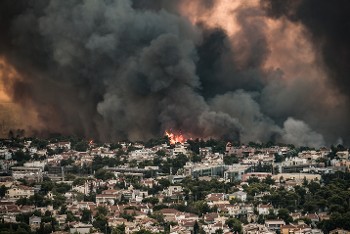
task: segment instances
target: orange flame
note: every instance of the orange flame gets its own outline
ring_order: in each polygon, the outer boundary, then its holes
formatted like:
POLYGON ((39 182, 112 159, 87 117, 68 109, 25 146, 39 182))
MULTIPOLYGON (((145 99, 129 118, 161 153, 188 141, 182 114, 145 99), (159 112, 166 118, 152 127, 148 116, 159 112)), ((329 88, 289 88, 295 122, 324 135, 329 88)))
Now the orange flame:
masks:
POLYGON ((170 144, 183 143, 187 140, 185 138, 181 133, 177 134, 176 134, 168 130, 169 131, 165 131, 166 137, 167 135, 170 141, 170 144))
POLYGON ((15 69, 2 57, 0 57, 0 101, 3 102, 12 102, 13 85, 15 81, 19 79, 19 76, 15 69))

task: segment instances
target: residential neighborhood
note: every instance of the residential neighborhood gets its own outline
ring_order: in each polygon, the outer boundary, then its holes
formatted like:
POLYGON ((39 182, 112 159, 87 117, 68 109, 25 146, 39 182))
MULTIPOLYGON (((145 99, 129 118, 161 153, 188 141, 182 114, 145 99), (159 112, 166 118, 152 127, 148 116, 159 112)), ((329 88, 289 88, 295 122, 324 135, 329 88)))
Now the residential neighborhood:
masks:
POLYGON ((142 142, 130 142, 100 143, 62 136, 49 139, 25 138, 14 138, 0 141, 0 159, 1 172, 0 183, 0 212, 1 216, 0 233, 155 233, 188 234, 194 233, 287 234, 307 234, 350 233, 350 167, 349 150, 341 145, 319 148, 296 147, 292 145, 282 145, 250 143, 246 145, 216 140, 190 140, 171 144, 168 137, 142 142))

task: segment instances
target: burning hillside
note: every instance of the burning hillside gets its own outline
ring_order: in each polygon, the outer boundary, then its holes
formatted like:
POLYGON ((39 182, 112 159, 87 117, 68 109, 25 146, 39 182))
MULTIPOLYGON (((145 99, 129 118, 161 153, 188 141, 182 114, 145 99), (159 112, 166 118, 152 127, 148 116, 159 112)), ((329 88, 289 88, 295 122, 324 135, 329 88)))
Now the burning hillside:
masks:
POLYGON ((169 138, 170 144, 173 144, 171 145, 178 143, 184 143, 186 140, 182 133, 181 132, 179 133, 175 133, 169 130, 167 131, 165 131, 165 135, 169 138))

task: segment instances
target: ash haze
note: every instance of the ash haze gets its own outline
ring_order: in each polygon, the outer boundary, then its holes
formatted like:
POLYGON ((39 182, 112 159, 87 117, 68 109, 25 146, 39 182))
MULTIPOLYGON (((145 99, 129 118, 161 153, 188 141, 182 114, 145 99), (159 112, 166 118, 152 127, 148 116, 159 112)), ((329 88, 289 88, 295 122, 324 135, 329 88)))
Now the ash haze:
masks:
POLYGON ((126 139, 143 140, 162 135, 167 128, 182 132, 187 136, 205 138, 214 137, 242 141, 272 141, 317 147, 342 141, 345 145, 350 143, 349 108, 349 27, 348 23, 349 1, 332 1, 300 0, 296 1, 274 0, 251 1, 227 0, 85 0, 60 1, 56 0, 1 0, 0 5, 0 39, 1 75, 3 95, 23 109, 16 114, 25 119, 27 131, 42 132, 59 132, 107 140, 126 139), (13 70, 11 77, 7 71, 13 70))

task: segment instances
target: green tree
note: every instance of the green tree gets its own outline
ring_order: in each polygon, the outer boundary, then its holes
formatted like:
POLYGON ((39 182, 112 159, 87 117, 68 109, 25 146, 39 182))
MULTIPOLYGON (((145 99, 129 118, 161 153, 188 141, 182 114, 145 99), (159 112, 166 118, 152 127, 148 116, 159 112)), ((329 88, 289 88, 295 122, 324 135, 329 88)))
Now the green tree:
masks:
POLYGON ((5 196, 8 189, 6 186, 2 185, 0 188, 0 197, 3 198, 5 196))
POLYGON ((158 223, 164 223, 164 215, 160 212, 156 211, 158 212, 155 212, 152 214, 148 216, 154 219, 157 220, 158 223))
POLYGON ((257 223, 262 224, 266 223, 265 222, 265 219, 263 215, 259 215, 258 218, 257 223))
POLYGON ((204 201, 198 201, 194 203, 195 208, 199 211, 197 212, 199 215, 204 214, 210 212, 210 208, 206 202, 204 201))
POLYGON ((47 147, 48 143, 48 141, 46 140, 40 139, 34 138, 36 139, 33 139, 30 145, 32 147, 37 147, 37 149, 42 150, 40 149, 45 149, 47 147))
POLYGON ((247 181, 249 184, 256 183, 260 183, 260 182, 259 178, 255 177, 249 177, 247 181))
POLYGON ((125 234, 125 226, 126 225, 123 224, 119 225, 115 228, 112 230, 112 234, 125 234))
POLYGON ((165 157, 166 156, 166 152, 163 150, 158 150, 156 153, 157 156, 161 157, 165 157))
POLYGON ((102 206, 98 206, 97 209, 97 213, 98 215, 102 215, 107 216, 108 212, 108 209, 106 207, 102 206))
POLYGON ((115 143, 111 144, 109 148, 110 150, 121 149, 122 147, 122 145, 118 144, 113 144, 115 143))
POLYGON ((169 187, 171 184, 169 180, 163 178, 158 181, 158 182, 162 188, 162 189, 165 188, 169 187))
POLYGON ((45 198, 44 196, 38 193, 35 193, 34 195, 29 198, 29 203, 34 205, 38 207, 42 207, 50 205, 52 202, 50 200, 46 199, 45 198))
POLYGON ((290 211, 287 209, 281 208, 283 209, 279 209, 278 212, 278 216, 281 220, 282 219, 288 224, 293 221, 292 217, 288 214, 290 214, 290 211))
POLYGON ((66 174, 65 176, 65 180, 70 181, 74 181, 76 178, 76 176, 72 174, 66 174))
POLYGON ((88 178, 84 178, 80 177, 81 178, 77 178, 73 181, 72 185, 75 186, 80 185, 84 185, 87 179, 88 178))
POLYGON ((107 180, 115 178, 114 174, 112 172, 102 169, 98 169, 100 170, 96 171, 95 176, 95 178, 103 180, 107 180))
POLYGON ((320 184, 314 181, 312 181, 306 186, 310 189, 308 190, 313 194, 315 194, 320 188, 321 187, 320 184))
POLYGON ((150 204, 155 205, 159 203, 159 199, 155 197, 147 197, 149 198, 144 198, 142 202, 145 203, 152 203, 150 204))
POLYGON ((63 195, 55 192, 54 196, 54 200, 52 202, 53 208, 56 209, 57 209, 65 204, 66 200, 66 197, 63 195))
POLYGON ((62 183, 56 183, 55 186, 52 191, 56 192, 57 193, 64 194, 70 190, 71 188, 72 187, 68 184, 62 183))
POLYGON ((64 160, 66 159, 61 160, 60 165, 63 166, 72 165, 74 162, 75 161, 71 158, 67 158, 69 159, 64 160))
POLYGON ((20 223, 24 223, 29 224, 29 217, 32 215, 29 213, 20 213, 22 214, 17 214, 16 217, 16 221, 20 223))
POLYGON ((67 212, 66 222, 69 222, 78 221, 78 218, 75 217, 72 213, 73 212, 67 212))
POLYGON ((89 223, 91 222, 91 218, 92 212, 89 210, 85 208, 85 209, 82 210, 81 220, 80 221, 84 223, 89 223))
POLYGON ((201 162, 202 158, 200 155, 193 153, 193 155, 191 157, 191 162, 197 163, 195 162, 201 162))
POLYGON ((93 226, 99 230, 106 233, 108 229, 108 222, 106 216, 105 216, 102 214, 98 214, 93 222, 93 226))
POLYGON ((236 155, 230 154, 232 155, 226 156, 224 156, 223 161, 224 159, 224 164, 229 165, 235 164, 239 162, 239 161, 236 155))
POLYGON ((134 234, 153 234, 151 231, 143 229, 140 230, 133 233, 134 234))
POLYGON ((75 150, 81 152, 86 152, 88 150, 89 146, 87 142, 86 141, 83 141, 76 143, 74 147, 75 150))
POLYGON ((200 229, 199 225, 196 219, 194 226, 193 227, 193 232, 194 234, 198 234, 200 229))
POLYGON ((240 221, 238 219, 234 218, 229 218, 225 223, 227 224, 232 231, 238 233, 236 232, 241 233, 242 233, 242 225, 240 221))
POLYGON ((276 219, 277 217, 274 212, 273 209, 269 209, 269 213, 266 217, 266 219, 276 219))
POLYGON ((274 185, 275 184, 275 180, 271 178, 273 177, 269 175, 269 176, 266 177, 262 182, 267 184, 270 185, 274 185))
POLYGON ((51 224, 47 224, 42 222, 40 225, 40 228, 36 230, 36 233, 39 234, 43 234, 52 233, 54 231, 51 224))
POLYGON ((29 153, 30 152, 24 152, 21 150, 17 150, 16 152, 12 154, 12 159, 18 162, 20 163, 18 164, 23 164, 24 162, 29 161, 31 157, 29 153))
POLYGON ((284 161, 284 156, 280 154, 276 153, 274 155, 275 161, 276 163, 280 163, 280 162, 284 161))
POLYGON ((46 195, 49 191, 53 191, 51 190, 55 187, 55 183, 51 181, 43 181, 41 184, 41 191, 45 193, 46 195))

